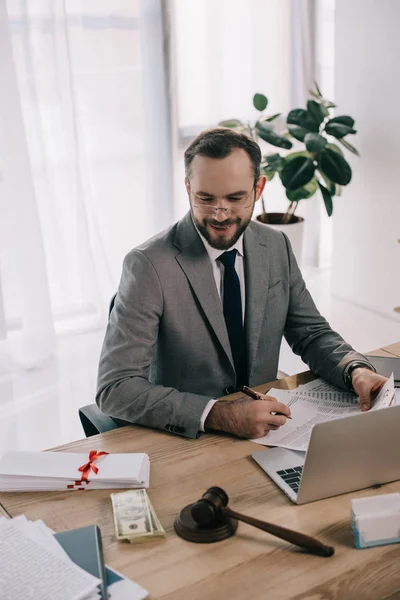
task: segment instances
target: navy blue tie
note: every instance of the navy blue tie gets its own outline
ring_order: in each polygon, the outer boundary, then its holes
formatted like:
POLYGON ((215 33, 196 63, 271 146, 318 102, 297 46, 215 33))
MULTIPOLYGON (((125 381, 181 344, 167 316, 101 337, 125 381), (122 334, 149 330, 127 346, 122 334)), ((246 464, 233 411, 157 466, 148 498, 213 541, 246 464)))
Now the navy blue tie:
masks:
POLYGON ((243 323, 241 293, 239 277, 235 269, 236 250, 232 250, 223 253, 218 259, 224 266, 223 293, 223 310, 229 338, 237 379, 236 388, 238 390, 247 383, 247 374, 245 348, 245 335, 243 323))

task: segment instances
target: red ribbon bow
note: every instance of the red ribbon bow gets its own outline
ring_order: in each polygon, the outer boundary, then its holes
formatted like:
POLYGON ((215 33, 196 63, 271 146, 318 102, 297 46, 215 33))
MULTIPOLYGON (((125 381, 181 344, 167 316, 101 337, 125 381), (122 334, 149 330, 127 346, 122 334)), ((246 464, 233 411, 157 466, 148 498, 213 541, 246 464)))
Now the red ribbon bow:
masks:
POLYGON ((104 451, 97 453, 96 449, 89 452, 89 461, 77 469, 82 472, 81 481, 88 481, 88 477, 91 469, 96 475, 98 472, 98 468, 93 463, 95 460, 103 455, 106 455, 110 453, 104 451))

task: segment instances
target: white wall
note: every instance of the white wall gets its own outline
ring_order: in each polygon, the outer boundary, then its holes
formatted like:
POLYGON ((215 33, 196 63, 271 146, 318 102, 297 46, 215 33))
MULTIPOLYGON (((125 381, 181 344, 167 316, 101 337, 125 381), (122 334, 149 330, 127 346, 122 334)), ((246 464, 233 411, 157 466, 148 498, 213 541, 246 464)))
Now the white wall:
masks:
POLYGON ((349 114, 355 118, 358 132, 351 140, 361 153, 361 159, 347 153, 353 169, 353 179, 340 198, 335 198, 333 236, 333 267, 332 290, 333 294, 396 320, 400 319, 394 308, 400 306, 400 206, 399 189, 400 161, 400 80, 398 76, 400 56, 400 2, 396 0, 336 0, 335 101, 338 107, 337 114, 349 114))

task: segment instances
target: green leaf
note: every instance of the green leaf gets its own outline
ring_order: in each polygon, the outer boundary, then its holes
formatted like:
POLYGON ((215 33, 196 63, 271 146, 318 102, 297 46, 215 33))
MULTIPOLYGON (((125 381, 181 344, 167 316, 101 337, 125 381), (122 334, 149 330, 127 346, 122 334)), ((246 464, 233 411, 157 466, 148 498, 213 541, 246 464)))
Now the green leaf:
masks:
POLYGON ((325 126, 325 132, 328 134, 333 136, 337 138, 342 138, 349 134, 354 134, 357 132, 353 128, 343 124, 337 123, 333 123, 330 121, 328 121, 325 126))
POLYGON ((318 188, 318 180, 314 177, 309 183, 302 187, 294 190, 286 190, 286 195, 288 199, 292 202, 310 198, 313 194, 314 195, 318 188))
POLYGON ((331 119, 330 119, 329 123, 338 123, 344 125, 345 125, 351 128, 353 127, 355 122, 353 118, 349 116, 345 115, 341 115, 343 116, 338 116, 331 119))
POLYGON ((326 108, 336 108, 336 104, 319 95, 313 90, 309 89, 308 91, 311 96, 319 103, 326 108))
POLYGON ((319 158, 318 163, 323 172, 328 176, 330 180, 341 185, 346 185, 351 182, 352 174, 351 167, 343 157, 338 153, 328 148, 324 148, 321 152, 319 158))
POLYGON ((266 108, 268 104, 268 100, 266 96, 262 94, 258 93, 256 93, 253 98, 253 104, 255 108, 261 112, 262 111, 266 108))
POLYGON ((289 124, 297 125, 304 128, 309 131, 318 132, 319 130, 319 123, 315 122, 311 114, 307 110, 303 109, 294 109, 288 113, 287 122, 289 124))
POLYGON ((322 93, 320 89, 316 80, 314 80, 314 85, 319 96, 322 97, 322 93))
POLYGON ((312 156, 308 151, 304 150, 305 151, 301 151, 293 152, 285 156, 285 161, 293 160, 295 158, 299 156, 307 157, 308 158, 312 159, 312 156))
POLYGON ((286 138, 275 133, 272 128, 268 126, 263 123, 258 122, 256 125, 256 129, 258 134, 260 138, 272 145, 283 148, 288 149, 292 148, 292 142, 286 138))
POLYGON ((264 160, 266 165, 268 169, 273 169, 276 171, 281 167, 282 163, 282 158, 279 153, 273 153, 263 157, 264 160))
POLYGON ((261 174, 265 175, 270 182, 281 167, 283 160, 279 153, 271 153, 271 154, 264 156, 262 162, 260 172, 261 170, 261 174))
POLYGON ((313 161, 309 158, 303 156, 300 156, 288 161, 285 165, 281 173, 281 179, 284 186, 287 190, 294 190, 304 186, 314 177, 315 167, 313 161))
POLYGON ((303 109, 294 109, 289 112, 287 119, 287 123, 297 125, 303 127, 303 123, 305 119, 307 110, 303 109))
POLYGON ((308 93, 318 101, 318 100, 322 100, 322 95, 321 97, 318 93, 311 89, 308 89, 308 93))
POLYGON ((324 116, 324 118, 329 117, 329 113, 330 115, 328 108, 325 107, 325 105, 320 103, 321 110, 324 116))
POLYGON ((346 140, 341 138, 338 138, 338 142, 339 142, 347 149, 354 154, 358 156, 360 156, 360 155, 357 149, 351 144, 346 140))
POLYGON ((322 136, 317 133, 309 133, 304 137, 304 142, 308 151, 311 152, 318 152, 324 148, 327 144, 327 140, 322 136))
POLYGON ((308 113, 311 117, 314 122, 319 125, 324 121, 324 114, 320 104, 317 102, 313 100, 308 100, 307 105, 307 109, 308 113))
POLYGON ((263 121, 261 122, 271 122, 281 115, 281 113, 276 113, 278 114, 275 114, 271 116, 261 120, 263 121))
POLYGON ((225 120, 218 123, 219 126, 229 128, 236 128, 240 127, 241 128, 245 128, 245 126, 240 120, 236 119, 227 119, 229 120, 225 120))
POLYGON ((299 141, 303 142, 306 134, 308 133, 308 131, 302 127, 295 125, 289 125, 288 128, 289 133, 296 139, 299 141))
POLYGON ((327 149, 333 150, 333 151, 338 153, 339 155, 344 156, 343 153, 343 152, 340 147, 333 143, 328 143, 326 146, 327 149))
POLYGON ((336 191, 336 187, 335 183, 333 183, 321 169, 318 169, 318 171, 323 179, 328 189, 329 193, 333 196, 335 195, 336 191))
POLYGON ((266 176, 268 181, 271 181, 274 177, 277 171, 273 169, 270 169, 266 166, 261 166, 260 170, 260 174, 266 176))
POLYGON ((332 197, 327 188, 320 183, 318 183, 320 189, 322 194, 325 205, 326 210, 329 217, 332 215, 333 210, 333 206, 332 197))

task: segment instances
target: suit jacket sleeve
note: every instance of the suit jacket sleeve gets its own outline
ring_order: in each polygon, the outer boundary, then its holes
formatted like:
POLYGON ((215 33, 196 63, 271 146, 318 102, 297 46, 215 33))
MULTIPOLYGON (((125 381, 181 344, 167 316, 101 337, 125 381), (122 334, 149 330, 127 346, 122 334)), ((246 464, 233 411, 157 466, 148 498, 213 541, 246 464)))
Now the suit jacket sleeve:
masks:
POLYGON ((306 286, 286 235, 284 235, 288 252, 290 280, 290 297, 284 335, 293 352, 300 356, 313 372, 324 379, 343 389, 347 389, 343 379, 343 373, 346 366, 349 362, 356 360, 368 363, 367 357, 358 353, 348 344, 343 339, 339 334, 332 330, 329 324, 321 315, 317 309, 306 286))
POLYGON ((125 258, 121 280, 115 304, 110 317, 100 358, 96 402, 104 413, 123 420, 169 431, 193 438, 198 437, 201 417, 210 397, 181 391, 160 385, 153 384, 149 381, 151 365, 154 359, 159 326, 163 313, 163 294, 156 270, 145 254, 138 250, 133 250, 125 258))

